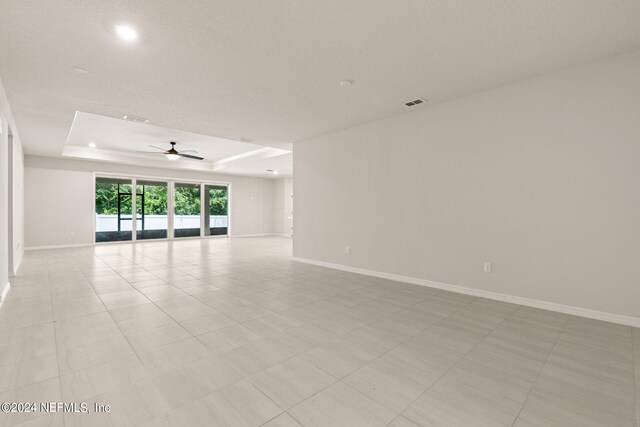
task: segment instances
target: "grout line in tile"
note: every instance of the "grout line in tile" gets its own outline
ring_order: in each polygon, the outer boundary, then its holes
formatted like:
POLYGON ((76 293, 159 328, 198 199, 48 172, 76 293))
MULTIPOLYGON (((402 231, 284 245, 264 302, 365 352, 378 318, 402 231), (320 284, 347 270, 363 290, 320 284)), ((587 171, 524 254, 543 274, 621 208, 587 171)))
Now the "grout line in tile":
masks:
MULTIPOLYGON (((59 357, 59 353, 57 332, 55 314, 54 315, 53 321, 54 337, 54 342, 56 350, 56 360, 58 372, 58 377, 59 396, 61 400, 64 400, 62 396, 62 388, 61 373, 59 357)), ((48 268, 48 278, 50 289, 51 287, 51 272, 48 268)), ((50 301, 53 313, 53 294, 54 293, 50 292, 50 301)), ((62 416, 62 421, 63 427, 66 425, 66 420, 62 416)), ((48 257, 48 250, 47 252, 47 259, 48 257)))
POLYGON ((640 372, 637 372, 638 366, 636 352, 637 350, 640 355, 640 346, 637 341, 634 337, 634 328, 632 328, 630 334, 631 338, 632 360, 633 373, 634 383, 634 394, 636 410, 635 412, 636 420, 636 424, 640 427, 640 397, 639 393, 640 389, 640 383, 638 383, 640 372))
MULTIPOLYGON (((477 343, 470 349, 466 352, 440 376, 425 390, 415 399, 404 408, 400 413, 400 415, 403 415, 406 410, 414 403, 418 400, 434 386, 456 366, 463 360, 472 352, 491 335, 493 331, 494 331, 508 319, 517 309, 516 308, 493 328, 477 343)), ((479 298, 475 298, 474 302, 479 300, 479 298)), ((517 415, 514 419, 514 423, 517 418, 517 415)), ((414 422, 416 421, 410 420, 414 422)))
MULTIPOLYGON (((410 336, 405 339, 399 342, 399 343, 382 353, 378 356, 365 363, 361 366, 353 371, 340 378, 338 378, 326 371, 320 367, 316 366, 319 369, 336 379, 337 381, 327 386, 308 397, 294 406, 294 407, 299 405, 317 394, 321 392, 325 389, 333 385, 337 382, 339 382, 348 387, 363 395, 390 410, 400 416, 406 408, 399 412, 393 409, 356 389, 350 385, 344 382, 343 379, 355 372, 361 369, 365 366, 375 361, 399 346, 407 342, 417 335, 429 329, 463 309, 477 300, 477 298, 475 298, 462 308, 453 312, 449 315, 439 320, 435 323, 413 334, 407 334, 410 336)), ((376 322, 377 320, 367 324, 358 329, 362 328, 376 322)), ((411 405, 415 400, 407 404, 407 407, 411 405)), ((338 336, 346 335, 351 332, 349 332, 338 336)), ((435 384, 439 380, 437 380, 431 385, 435 384)), ((435 295, 439 295, 439 293, 435 295)))
POLYGON ((564 332, 569 321, 572 316, 567 316, 560 332, 557 337, 553 346, 548 353, 544 363, 540 369, 536 378, 530 387, 526 397, 524 400, 512 425, 513 426, 520 416, 524 408, 542 373, 547 365, 550 358, 557 346, 561 339, 561 337, 564 332))

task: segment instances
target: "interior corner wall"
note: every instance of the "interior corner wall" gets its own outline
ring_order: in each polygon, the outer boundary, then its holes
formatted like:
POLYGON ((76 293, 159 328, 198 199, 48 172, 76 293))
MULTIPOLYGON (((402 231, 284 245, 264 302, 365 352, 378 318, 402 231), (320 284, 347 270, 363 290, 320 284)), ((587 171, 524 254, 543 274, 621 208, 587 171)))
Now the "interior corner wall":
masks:
POLYGON ((10 230, 12 246, 9 250, 13 252, 11 257, 13 264, 9 275, 17 273, 24 253, 24 156, 23 149, 19 139, 14 133, 9 141, 10 145, 11 156, 8 160, 10 163, 10 183, 12 187, 10 193, 12 200, 9 207, 12 211, 11 216, 12 222, 10 225, 10 230))
POLYGON ((294 210, 295 214, 294 257, 470 288, 483 291, 640 319, 640 78, 640 51, 635 51, 381 120, 326 134, 294 145, 294 210), (483 273, 483 262, 493 262, 493 272, 483 273))
POLYGON ((292 199, 291 197, 293 189, 292 178, 281 178, 274 181, 274 222, 273 226, 274 234, 285 236, 292 236, 292 199))
POLYGON ((284 235, 289 236, 293 236, 293 178, 286 178, 284 181, 284 214, 283 218, 284 224, 284 235))
POLYGON ((24 185, 25 189, 25 245, 29 248, 93 244, 93 223, 94 173, 120 174, 124 176, 143 176, 163 178, 226 182, 231 183, 230 208, 230 232, 232 236, 273 234, 273 196, 274 180, 268 179, 171 169, 152 168, 79 160, 32 156, 26 155, 25 160, 24 185))
POLYGON ((9 273, 9 263, 8 250, 9 240, 8 233, 9 229, 8 222, 8 169, 8 124, 4 114, 0 118, 0 124, 2 128, 0 130, 0 296, 4 294, 5 287, 8 283, 9 273))
POLYGON ((23 220, 24 216, 23 201, 24 192, 23 181, 23 153, 22 146, 1 81, 0 82, 0 295, 3 295, 10 276, 18 269, 24 250, 23 238, 24 234, 23 220), (8 188, 11 183, 12 189, 8 188))

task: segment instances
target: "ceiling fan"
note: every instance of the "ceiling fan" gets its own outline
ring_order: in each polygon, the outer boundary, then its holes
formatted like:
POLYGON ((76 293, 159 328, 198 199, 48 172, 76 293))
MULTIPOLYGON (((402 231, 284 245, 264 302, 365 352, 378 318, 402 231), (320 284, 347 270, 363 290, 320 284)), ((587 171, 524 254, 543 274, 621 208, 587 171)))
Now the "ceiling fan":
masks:
MULTIPOLYGON (((148 146, 162 151, 156 154, 163 154, 170 160, 176 160, 182 157, 190 159, 199 160, 203 160, 205 158, 191 154, 186 153, 193 153, 197 154, 197 151, 193 150, 187 150, 180 152, 175 149, 176 142, 170 142, 171 148, 165 151, 165 149, 157 146, 150 145, 148 146)), ((150 153, 149 151, 144 153, 150 153)))

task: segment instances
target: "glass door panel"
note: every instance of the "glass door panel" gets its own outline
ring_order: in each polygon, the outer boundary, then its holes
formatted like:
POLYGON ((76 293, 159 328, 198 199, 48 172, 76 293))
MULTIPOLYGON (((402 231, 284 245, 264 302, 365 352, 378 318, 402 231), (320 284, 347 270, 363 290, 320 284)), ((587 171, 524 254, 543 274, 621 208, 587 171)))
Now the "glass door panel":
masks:
POLYGON ((205 185, 204 204, 204 220, 205 224, 204 231, 204 235, 228 235, 228 187, 224 186, 209 185, 205 185))
POLYGON ((200 236, 200 184, 180 183, 175 183, 174 188, 174 238, 200 236))
POLYGON ((125 241, 132 240, 132 189, 131 180, 127 180, 110 178, 96 178, 95 200, 96 222, 96 242, 125 241))
POLYGON ((168 222, 167 193, 168 184, 164 182, 145 181, 139 180, 137 182, 136 209, 137 213, 136 218, 137 223, 136 232, 136 238, 139 240, 150 239, 167 238, 168 222))

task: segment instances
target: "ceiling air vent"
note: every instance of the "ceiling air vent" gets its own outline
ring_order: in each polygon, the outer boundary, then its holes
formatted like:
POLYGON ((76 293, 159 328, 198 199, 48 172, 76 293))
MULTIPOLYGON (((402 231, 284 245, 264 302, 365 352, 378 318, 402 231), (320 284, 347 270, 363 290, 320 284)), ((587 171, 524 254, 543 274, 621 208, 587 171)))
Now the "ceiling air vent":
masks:
POLYGON ((421 104, 426 102, 426 100, 419 98, 405 103, 404 105, 408 107, 410 107, 421 104))

